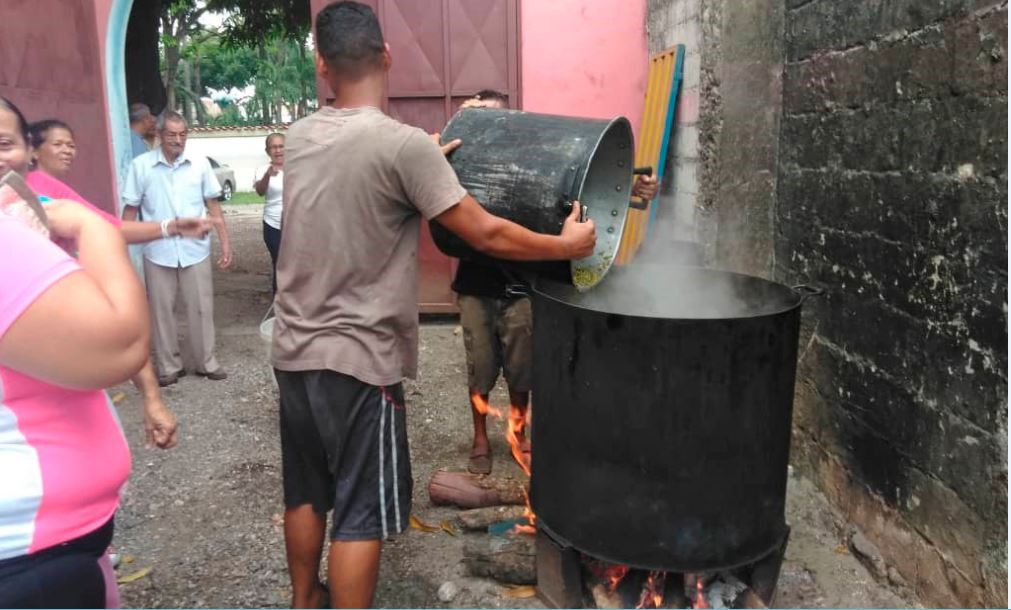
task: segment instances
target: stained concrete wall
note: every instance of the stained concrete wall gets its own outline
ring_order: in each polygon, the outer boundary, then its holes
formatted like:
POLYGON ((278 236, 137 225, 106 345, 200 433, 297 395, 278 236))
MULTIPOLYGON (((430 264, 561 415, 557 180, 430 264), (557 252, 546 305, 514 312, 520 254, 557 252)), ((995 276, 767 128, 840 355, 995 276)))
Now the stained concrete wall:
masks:
POLYGON ((786 281, 812 281, 828 289, 825 298, 811 302, 797 404, 795 459, 815 473, 829 497, 878 545, 884 557, 929 605, 1006 605, 1007 477, 1007 3, 975 0, 849 0, 788 0, 785 23, 787 33, 776 223, 776 276, 786 281))
POLYGON ((685 45, 684 79, 679 94, 677 115, 655 225, 642 252, 649 258, 671 257, 667 242, 694 241, 702 245, 706 261, 711 265, 771 278, 775 261, 772 237, 776 178, 783 56, 783 9, 781 0, 750 0, 746 2, 719 0, 650 0, 647 30, 651 54, 681 43, 685 45))
POLYGON ((702 244, 709 264, 793 283, 808 282, 826 288, 825 298, 807 300, 795 408, 793 464, 813 477, 837 507, 878 546, 877 576, 910 586, 929 605, 1006 605, 1007 475, 1007 6, 992 0, 752 0, 652 0, 648 20, 651 50, 684 41, 697 45, 700 63, 698 115, 693 180, 677 172, 678 149, 664 193, 680 191, 679 181, 694 185, 693 210, 680 225, 662 214, 651 240, 692 234, 702 244))
MULTIPOLYGON (((699 114, 702 34, 701 23, 702 0, 650 0, 647 26, 650 55, 664 51, 678 44, 686 46, 681 89, 679 95, 664 180, 659 198, 653 203, 657 206, 655 225, 650 232, 650 242, 667 241, 690 241, 695 239, 696 204, 698 197, 699 139, 699 114)), ((651 242, 648 247, 641 250, 641 256, 660 255, 671 250, 651 242)))

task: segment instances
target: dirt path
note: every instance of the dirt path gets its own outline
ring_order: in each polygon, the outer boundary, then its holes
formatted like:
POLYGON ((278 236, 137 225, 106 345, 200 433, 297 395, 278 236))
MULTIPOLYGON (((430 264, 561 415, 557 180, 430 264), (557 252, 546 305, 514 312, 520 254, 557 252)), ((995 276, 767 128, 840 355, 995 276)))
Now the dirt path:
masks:
MULTIPOLYGON (((219 357, 229 373, 228 380, 216 382, 190 376, 164 391, 181 424, 181 446, 167 453, 142 447, 140 402, 133 388, 124 385, 111 391, 125 394, 117 405, 134 454, 134 469, 117 522, 116 546, 131 561, 119 567, 120 578, 150 567, 148 575, 121 586, 124 607, 285 607, 290 601, 280 521, 282 507, 276 395, 257 325, 269 305, 269 263, 260 234, 259 209, 255 206, 237 206, 226 209, 236 251, 235 269, 215 275, 219 357)), ((789 607, 907 607, 911 602, 876 581, 845 548, 842 525, 810 482, 791 476, 787 519, 793 530, 780 582, 779 605, 789 607)), ((419 379, 406 385, 415 484, 414 513, 425 522, 436 523, 452 517, 455 510, 430 506, 424 489, 434 468, 463 467, 469 446, 470 418, 467 410, 462 340, 454 332, 455 322, 427 323, 422 327, 419 379)), ((490 580, 467 577, 461 558, 465 536, 410 531, 385 547, 377 604, 383 607, 541 607, 535 599, 504 598, 502 586, 490 580), (448 580, 460 588, 449 604, 438 601, 436 591, 448 580)), ((508 460, 501 424, 493 425, 496 471, 519 472, 508 460)))

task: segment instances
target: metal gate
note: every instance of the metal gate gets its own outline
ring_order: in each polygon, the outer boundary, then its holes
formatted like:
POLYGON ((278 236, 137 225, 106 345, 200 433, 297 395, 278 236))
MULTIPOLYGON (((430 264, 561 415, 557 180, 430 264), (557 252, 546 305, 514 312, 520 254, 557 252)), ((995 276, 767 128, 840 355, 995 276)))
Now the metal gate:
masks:
MULTIPOLYGON (((364 0, 377 12, 386 40, 391 48, 393 64, 388 77, 388 96, 385 109, 392 117, 430 132, 440 131, 462 101, 482 89, 495 89, 508 94, 511 107, 519 107, 519 25, 518 0, 364 0)), ((454 298, 450 286, 457 262, 440 253, 434 245, 426 223, 422 223, 422 235, 419 251, 419 303, 424 313, 455 312, 454 298)), ((318 81, 321 103, 330 96, 326 83, 318 81)), ((330 0, 312 0, 313 16, 327 4, 330 0)))

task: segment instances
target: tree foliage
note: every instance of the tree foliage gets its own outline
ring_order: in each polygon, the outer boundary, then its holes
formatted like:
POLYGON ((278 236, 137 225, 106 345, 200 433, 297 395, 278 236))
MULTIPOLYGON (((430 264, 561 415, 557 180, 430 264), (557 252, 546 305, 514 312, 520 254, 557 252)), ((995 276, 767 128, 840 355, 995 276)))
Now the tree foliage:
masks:
POLYGON ((307 47, 311 21, 309 0, 135 0, 127 41, 127 84, 131 102, 142 101, 158 111, 163 107, 180 110, 192 121, 207 123, 201 98, 209 96, 210 90, 226 90, 255 85, 256 95, 243 103, 245 119, 237 106, 225 109, 214 121, 247 121, 280 122, 283 110, 291 117, 304 116, 315 104, 315 83, 312 56, 307 47), (199 23, 205 12, 226 15, 221 29, 209 32, 199 23), (154 66, 160 66, 161 80, 149 78, 154 66))
POLYGON ((231 14, 230 18, 225 22, 223 34, 229 44, 255 46, 264 40, 282 38, 299 41, 307 37, 311 24, 311 12, 309 0, 208 0, 208 10, 231 14))

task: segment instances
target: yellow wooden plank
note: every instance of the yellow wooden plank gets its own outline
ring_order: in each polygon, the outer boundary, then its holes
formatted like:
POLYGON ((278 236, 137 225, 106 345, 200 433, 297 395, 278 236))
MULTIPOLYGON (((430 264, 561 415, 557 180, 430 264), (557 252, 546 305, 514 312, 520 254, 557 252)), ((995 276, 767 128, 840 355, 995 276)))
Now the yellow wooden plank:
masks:
MULTIPOLYGON (((650 165, 658 172, 657 166, 665 126, 676 56, 676 48, 672 48, 651 57, 648 72, 644 108, 635 155, 635 165, 640 166, 650 165)), ((643 241, 647 228, 649 215, 648 210, 629 209, 626 219, 626 225, 618 252, 617 263, 624 264, 630 261, 643 241)))

